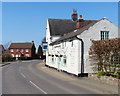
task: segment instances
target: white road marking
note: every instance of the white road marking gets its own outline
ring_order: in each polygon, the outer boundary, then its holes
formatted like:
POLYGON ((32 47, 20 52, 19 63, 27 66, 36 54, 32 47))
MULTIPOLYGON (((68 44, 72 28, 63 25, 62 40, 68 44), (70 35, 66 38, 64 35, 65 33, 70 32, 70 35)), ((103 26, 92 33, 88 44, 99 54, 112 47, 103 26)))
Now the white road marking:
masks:
POLYGON ((45 94, 47 94, 47 92, 46 92, 39 87, 31 81, 29 81, 33 86, 34 84, 34 86, 45 94))
POLYGON ((19 71, 21 75, 25 78, 27 77, 21 72, 21 68, 19 68, 19 71))
POLYGON ((26 77, 22 72, 21 74, 25 79, 26 77))

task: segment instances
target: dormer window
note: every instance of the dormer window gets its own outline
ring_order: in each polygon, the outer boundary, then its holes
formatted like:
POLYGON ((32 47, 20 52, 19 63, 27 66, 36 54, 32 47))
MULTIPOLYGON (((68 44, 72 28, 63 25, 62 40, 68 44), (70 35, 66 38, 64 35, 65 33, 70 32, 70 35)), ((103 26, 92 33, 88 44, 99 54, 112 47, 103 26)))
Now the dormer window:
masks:
POLYGON ((104 40, 109 39, 109 31, 101 31, 101 40, 104 40))

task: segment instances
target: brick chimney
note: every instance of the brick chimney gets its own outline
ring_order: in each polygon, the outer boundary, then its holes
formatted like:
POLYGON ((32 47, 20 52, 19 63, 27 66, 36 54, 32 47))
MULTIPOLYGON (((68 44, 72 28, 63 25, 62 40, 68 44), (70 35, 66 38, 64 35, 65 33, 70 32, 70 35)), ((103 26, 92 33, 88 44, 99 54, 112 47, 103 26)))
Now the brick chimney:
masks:
POLYGON ((78 19, 78 15, 76 10, 74 9, 71 16, 73 21, 77 21, 78 19))
POLYGON ((83 27, 84 25, 84 21, 82 17, 82 15, 80 15, 79 20, 77 22, 76 28, 79 29, 83 27))

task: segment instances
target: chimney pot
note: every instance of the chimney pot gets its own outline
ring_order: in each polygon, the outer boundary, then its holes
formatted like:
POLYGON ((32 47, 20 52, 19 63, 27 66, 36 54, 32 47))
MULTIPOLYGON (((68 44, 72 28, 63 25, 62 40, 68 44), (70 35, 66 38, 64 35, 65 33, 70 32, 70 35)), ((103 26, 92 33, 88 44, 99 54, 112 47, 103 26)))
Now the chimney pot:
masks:
POLYGON ((76 28, 79 29, 83 27, 84 25, 84 21, 82 17, 82 15, 80 15, 80 17, 78 21, 77 22, 76 28))
POLYGON ((82 19, 82 15, 80 15, 80 19, 82 19))
POLYGON ((77 21, 78 17, 77 11, 75 10, 74 9, 71 16, 73 21, 77 21))

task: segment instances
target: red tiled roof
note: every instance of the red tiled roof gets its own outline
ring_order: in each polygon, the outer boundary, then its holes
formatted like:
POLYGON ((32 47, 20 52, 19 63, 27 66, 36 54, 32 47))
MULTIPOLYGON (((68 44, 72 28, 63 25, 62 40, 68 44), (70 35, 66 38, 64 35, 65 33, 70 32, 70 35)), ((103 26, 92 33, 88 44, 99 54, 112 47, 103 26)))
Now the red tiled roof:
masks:
POLYGON ((33 43, 11 43, 10 47, 8 48, 11 49, 13 48, 14 49, 28 49, 26 48, 31 49, 33 45, 33 43))

